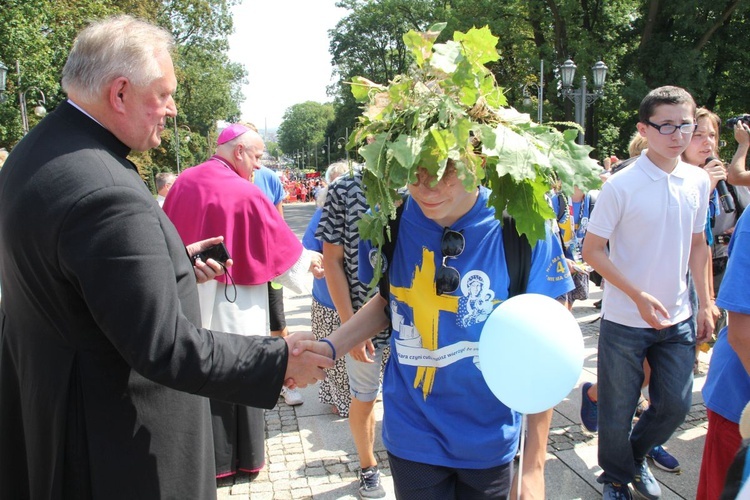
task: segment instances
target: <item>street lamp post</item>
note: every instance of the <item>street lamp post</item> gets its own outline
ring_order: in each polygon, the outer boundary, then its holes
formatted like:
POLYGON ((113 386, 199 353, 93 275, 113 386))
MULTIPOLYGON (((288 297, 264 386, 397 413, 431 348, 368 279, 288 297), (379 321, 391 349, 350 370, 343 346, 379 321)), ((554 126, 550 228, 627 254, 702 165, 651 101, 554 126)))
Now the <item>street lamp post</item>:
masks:
POLYGON ((345 136, 340 138, 336 139, 337 149, 342 149, 342 147, 344 148, 346 155, 347 164, 349 161, 349 152, 346 146, 349 136, 348 126, 345 129, 345 136))
POLYGON ((331 164, 330 159, 330 137, 328 137, 327 140, 327 144, 323 145, 322 149, 321 150, 321 154, 327 154, 327 166, 331 164))
MULTIPOLYGON (((345 137, 340 137, 335 139, 334 143, 339 151, 343 148, 345 149, 347 163, 349 160, 349 152, 345 147, 347 143, 349 134, 348 127, 345 127, 346 133, 345 137)), ((327 139, 328 166, 331 164, 330 154, 331 148, 331 140, 330 135, 327 139)))
POLYGON ((36 105, 33 110, 35 115, 39 117, 45 116, 47 111, 44 105, 46 101, 44 94, 40 88, 34 86, 30 87, 25 90, 21 90, 21 76, 20 63, 17 59, 16 64, 18 78, 19 98, 19 102, 21 113, 23 132, 25 136, 29 131, 29 125, 26 98, 26 94, 30 91, 36 91, 41 95, 41 100, 38 100, 36 105))
POLYGON ((598 61, 592 68, 594 87, 594 92, 587 92, 587 81, 585 75, 581 79, 581 86, 577 89, 572 88, 573 81, 577 65, 570 58, 561 65, 562 95, 575 103, 576 107, 575 120, 581 127, 583 131, 578 134, 578 144, 584 144, 586 106, 591 104, 603 95, 603 86, 605 81, 608 68, 602 61, 598 61))
POLYGON ((4 102, 8 98, 5 94, 6 87, 6 83, 8 67, 6 66, 0 60, 0 103, 4 102))
POLYGON ((533 82, 525 84, 522 89, 523 101, 523 105, 527 107, 531 105, 531 96, 529 92, 529 87, 536 87, 538 103, 537 123, 541 124, 543 121, 543 109, 544 87, 544 71, 543 73, 544 62, 540 60, 540 78, 538 84, 533 82))

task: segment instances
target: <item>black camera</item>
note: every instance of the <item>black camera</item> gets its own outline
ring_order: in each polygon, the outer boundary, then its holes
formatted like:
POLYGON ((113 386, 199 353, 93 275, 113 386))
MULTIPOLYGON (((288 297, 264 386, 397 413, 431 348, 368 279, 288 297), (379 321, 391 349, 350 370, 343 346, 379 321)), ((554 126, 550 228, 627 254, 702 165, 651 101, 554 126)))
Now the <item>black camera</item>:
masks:
POLYGON ((750 114, 744 114, 735 117, 729 118, 726 122, 726 126, 730 129, 734 129, 737 122, 741 122, 749 126, 750 126, 750 114))
POLYGON ((230 259, 230 256, 227 249, 223 242, 208 248, 192 257, 193 264, 198 258, 205 262, 210 258, 223 265, 226 261, 230 259))

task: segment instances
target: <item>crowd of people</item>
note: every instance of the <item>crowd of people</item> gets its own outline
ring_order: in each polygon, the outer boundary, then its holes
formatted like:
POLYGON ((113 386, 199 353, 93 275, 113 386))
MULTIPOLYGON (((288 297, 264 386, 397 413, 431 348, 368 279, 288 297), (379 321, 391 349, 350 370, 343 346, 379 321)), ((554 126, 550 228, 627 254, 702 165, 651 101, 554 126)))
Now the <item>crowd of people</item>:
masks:
POLYGON ((528 416, 522 471, 513 472, 523 417, 494 398, 483 379, 475 351, 484 324, 494 305, 522 292, 545 294, 569 306, 584 296, 593 270, 604 280, 596 383, 582 386, 582 424, 599 435, 598 455, 604 499, 663 496, 648 461, 677 472, 680 463, 663 448, 690 409, 696 351, 705 341, 716 341, 704 391, 709 421, 697 498, 719 499, 742 441, 738 421, 750 397, 750 269, 746 253, 750 232, 743 186, 750 185, 745 163, 750 143, 750 126, 739 120, 733 130, 739 147, 728 167, 720 160, 718 116, 697 105, 685 89, 668 86, 649 91, 640 105, 632 162, 610 165, 601 191, 550 197, 558 219, 533 246, 517 237, 529 265, 520 279, 507 247, 509 238, 488 202, 490 191, 478 183, 467 189, 451 159, 439 177, 416 165, 415 181, 406 185, 376 293, 369 289, 378 255, 371 242, 359 239, 358 223, 368 210, 359 170, 346 163, 330 165, 325 179, 283 181, 259 164, 266 146, 252 124, 230 124, 218 137, 215 156, 179 174, 157 176, 158 200, 148 191, 127 154, 156 147, 168 119, 176 115, 172 35, 127 15, 92 23, 78 35, 63 70, 62 85, 68 98, 15 146, 0 172, 0 277, 5 294, 0 307, 0 498, 213 498, 218 476, 257 472, 265 466, 263 408, 272 408, 282 395, 291 405, 302 403, 294 389, 320 381, 319 398, 348 421, 359 460, 359 495, 364 498, 385 497, 374 449, 376 397, 383 393, 383 438, 398 499, 544 497, 546 448, 553 408, 528 416), (284 319, 282 286, 301 291, 306 273, 313 273, 312 334, 288 333, 284 319), (315 197, 319 207, 300 242, 282 218, 285 192, 302 201, 315 197), (726 327, 715 328, 726 310, 726 327))
POLYGON ((322 181, 318 178, 299 180, 292 180, 288 177, 284 176, 283 184, 286 195, 285 202, 311 202, 315 201, 318 193, 324 186, 322 181))

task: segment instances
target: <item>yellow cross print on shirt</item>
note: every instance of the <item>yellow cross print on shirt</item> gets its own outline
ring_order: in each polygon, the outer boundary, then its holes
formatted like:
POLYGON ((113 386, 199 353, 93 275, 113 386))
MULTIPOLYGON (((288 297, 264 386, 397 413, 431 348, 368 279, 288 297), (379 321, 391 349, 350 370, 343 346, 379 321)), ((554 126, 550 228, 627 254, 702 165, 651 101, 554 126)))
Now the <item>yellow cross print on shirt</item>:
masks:
MULTIPOLYGON (((459 297, 436 294, 435 281, 436 270, 433 252, 423 247, 422 254, 422 265, 415 267, 412 284, 410 288, 391 286, 391 292, 397 300, 412 307, 414 320, 414 325, 422 340, 422 347, 430 351, 435 351, 438 347, 438 334, 439 316, 441 311, 457 313, 459 297)), ((431 393, 437 368, 429 366, 419 366, 417 370, 413 388, 418 388, 421 384, 424 400, 431 393)))

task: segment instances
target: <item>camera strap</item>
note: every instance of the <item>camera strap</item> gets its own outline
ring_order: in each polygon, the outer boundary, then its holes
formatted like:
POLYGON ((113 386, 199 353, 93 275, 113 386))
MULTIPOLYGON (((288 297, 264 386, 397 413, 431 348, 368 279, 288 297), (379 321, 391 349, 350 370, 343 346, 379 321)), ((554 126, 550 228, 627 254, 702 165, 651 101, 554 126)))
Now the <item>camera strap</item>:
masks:
POLYGON ((220 264, 224 271, 230 282, 234 293, 234 296, 231 300, 228 295, 228 283, 226 280, 224 283, 224 293, 226 300, 230 303, 234 303, 237 299, 237 291, 235 282, 231 274, 228 269, 224 264, 220 262, 220 264))

